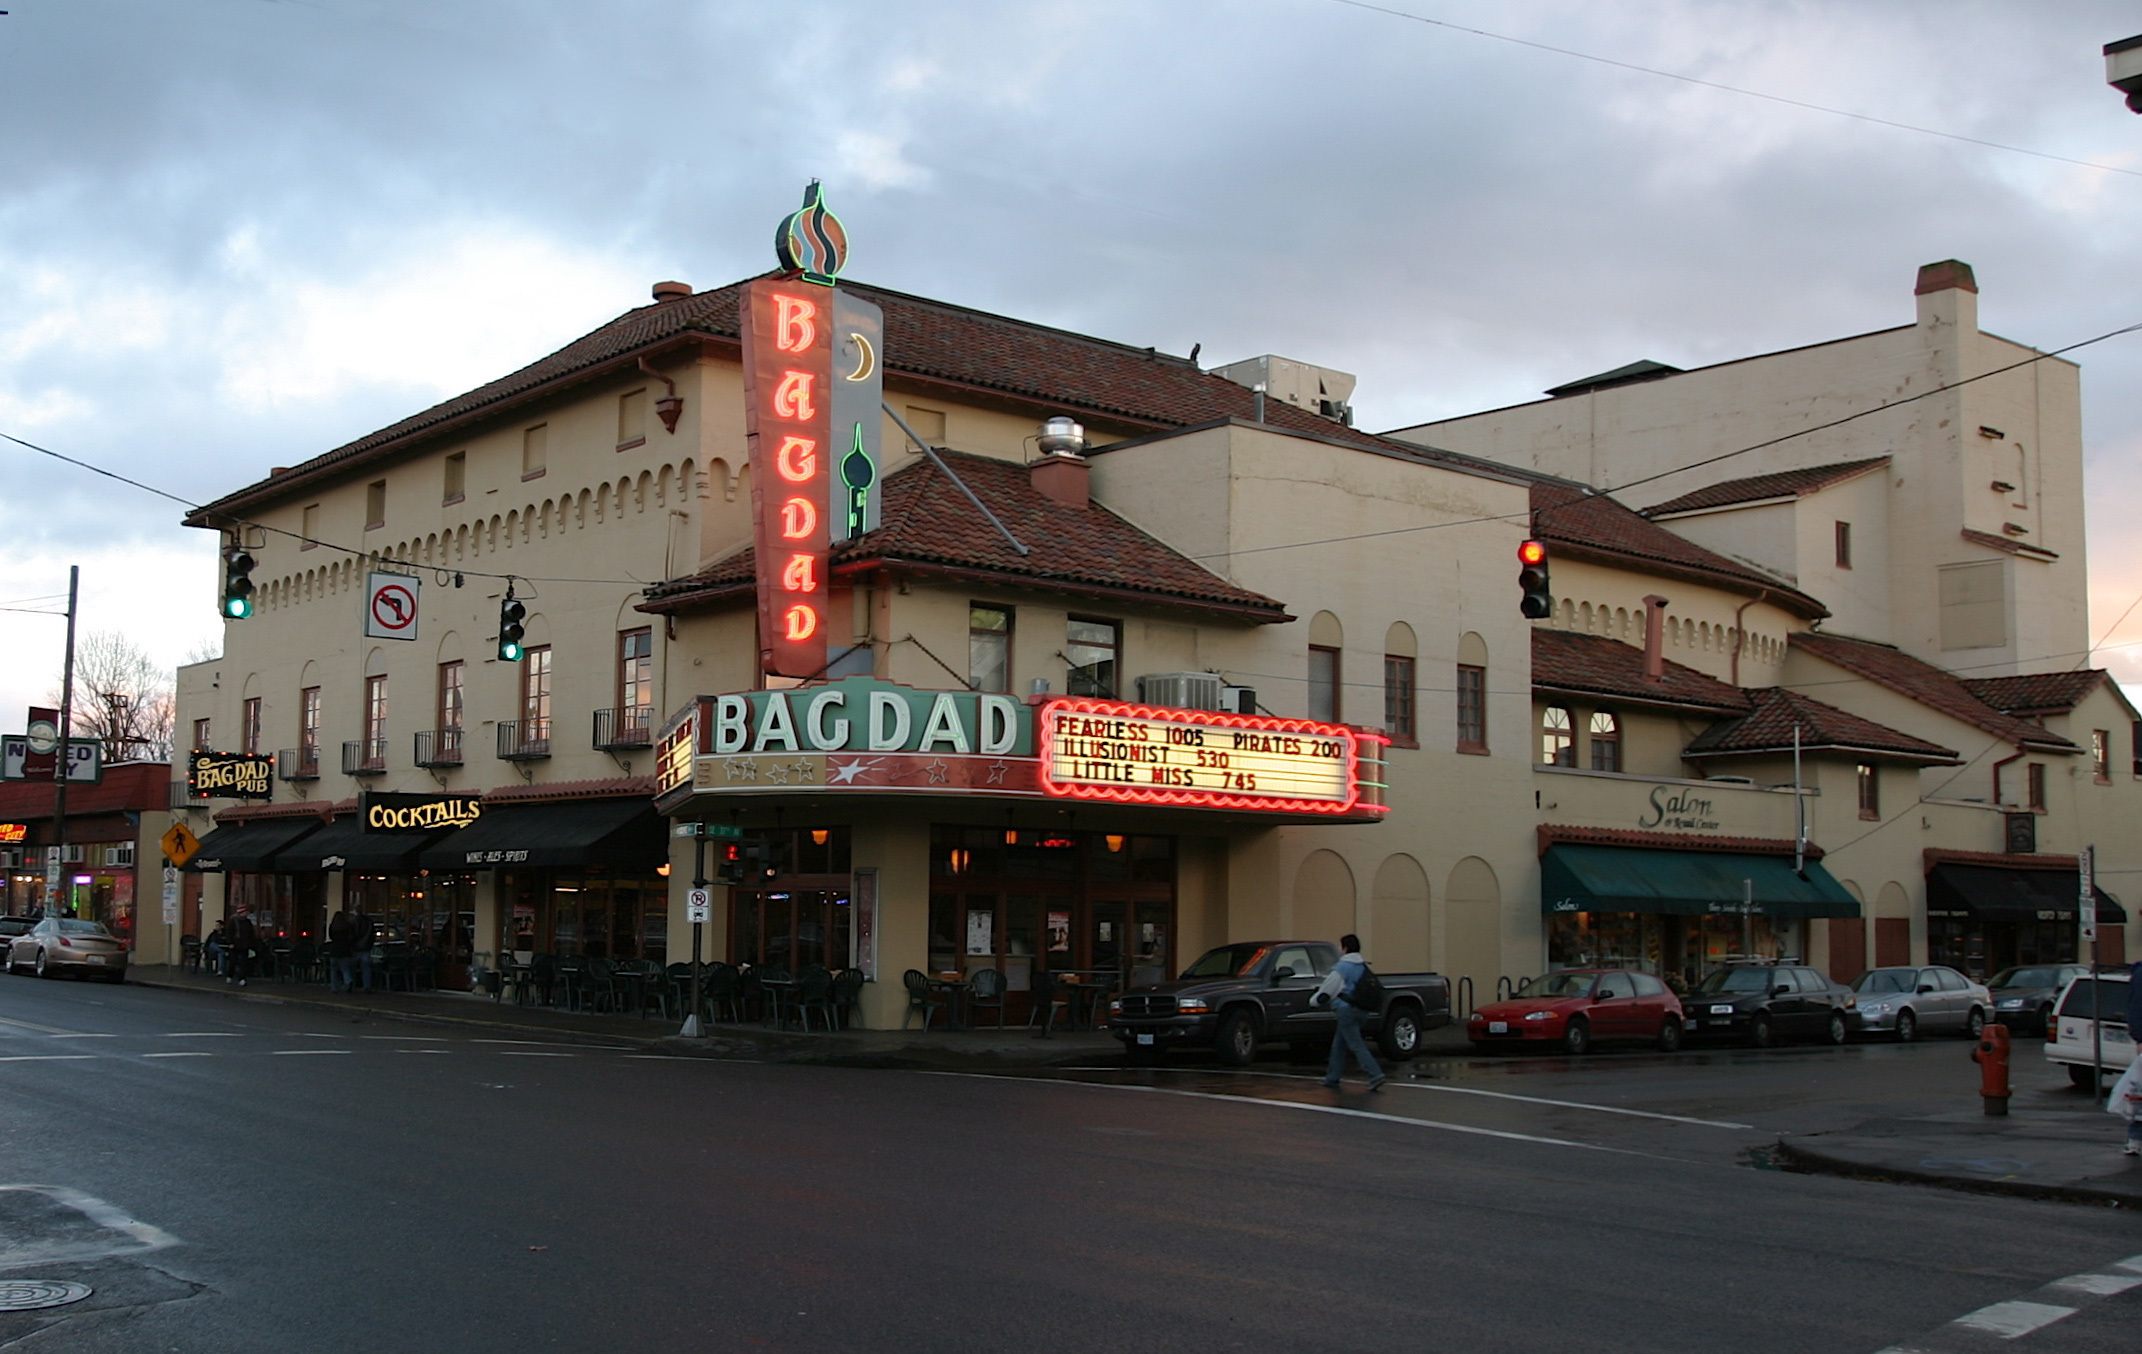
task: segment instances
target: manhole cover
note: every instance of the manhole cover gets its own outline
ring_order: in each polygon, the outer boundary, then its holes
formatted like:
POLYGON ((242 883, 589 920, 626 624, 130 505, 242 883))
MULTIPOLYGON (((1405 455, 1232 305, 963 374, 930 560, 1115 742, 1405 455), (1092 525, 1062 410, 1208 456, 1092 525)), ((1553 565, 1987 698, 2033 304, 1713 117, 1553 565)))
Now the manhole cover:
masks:
POLYGON ((0 1311, 22 1311, 56 1307, 79 1301, 91 1295, 92 1289, 85 1285, 64 1281, 18 1280, 0 1280, 0 1311))

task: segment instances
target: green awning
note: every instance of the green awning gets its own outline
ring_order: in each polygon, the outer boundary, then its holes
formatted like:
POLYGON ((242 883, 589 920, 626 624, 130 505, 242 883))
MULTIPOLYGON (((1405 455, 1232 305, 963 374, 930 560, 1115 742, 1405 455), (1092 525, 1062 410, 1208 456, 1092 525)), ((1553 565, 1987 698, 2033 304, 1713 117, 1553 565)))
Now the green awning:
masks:
POLYGON ((1751 885, 1755 913, 1780 919, 1861 916, 1861 906, 1817 861, 1807 860, 1803 872, 1795 873, 1791 857, 1571 844, 1550 845, 1542 860, 1541 898, 1543 915, 1601 912, 1685 915, 1741 915, 1751 885))

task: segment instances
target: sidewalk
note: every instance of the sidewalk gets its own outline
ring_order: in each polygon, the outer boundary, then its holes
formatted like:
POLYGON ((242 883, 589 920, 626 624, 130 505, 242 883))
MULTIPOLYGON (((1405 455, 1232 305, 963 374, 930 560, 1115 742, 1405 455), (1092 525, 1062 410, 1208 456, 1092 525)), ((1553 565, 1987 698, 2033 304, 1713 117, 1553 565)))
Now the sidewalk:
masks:
MULTIPOLYGON (((572 1012, 494 1001, 486 995, 453 992, 334 994, 321 985, 258 981, 241 990, 201 973, 161 966, 135 966, 127 979, 135 984, 543 1038, 575 1038, 669 1054, 805 1065, 993 1071, 1120 1063, 1122 1051, 1105 1033, 1060 1031, 1045 1041, 1026 1029, 798 1032, 755 1025, 712 1024, 702 1038, 681 1038, 677 1020, 572 1012)), ((2007 1117, 1987 1117, 1975 1109, 1868 1119, 1846 1130, 1780 1138, 1777 1152, 1793 1169, 2038 1198, 2142 1208, 2142 1159, 2120 1155, 2122 1124, 2077 1092, 2020 1084, 2007 1117)), ((1444 1061, 1473 1057, 1462 1026, 1451 1025, 1424 1035, 1423 1058, 1444 1061)))

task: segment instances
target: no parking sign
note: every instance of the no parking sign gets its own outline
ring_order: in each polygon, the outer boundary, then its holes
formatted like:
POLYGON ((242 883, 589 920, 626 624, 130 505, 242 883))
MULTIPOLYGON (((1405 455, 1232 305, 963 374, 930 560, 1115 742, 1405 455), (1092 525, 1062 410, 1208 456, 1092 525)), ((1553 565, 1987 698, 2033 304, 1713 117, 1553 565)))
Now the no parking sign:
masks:
POLYGON ((415 576, 383 572, 368 572, 365 599, 365 637, 414 641, 418 636, 418 595, 421 581, 415 576))

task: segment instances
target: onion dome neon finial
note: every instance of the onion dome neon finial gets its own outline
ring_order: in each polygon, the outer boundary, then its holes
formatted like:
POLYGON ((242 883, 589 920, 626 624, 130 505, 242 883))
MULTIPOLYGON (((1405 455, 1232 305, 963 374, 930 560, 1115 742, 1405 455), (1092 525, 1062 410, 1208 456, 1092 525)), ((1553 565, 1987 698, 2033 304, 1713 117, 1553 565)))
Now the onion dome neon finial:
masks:
POLYGON ((777 230, 775 242, 777 256, 783 269, 800 275, 806 281, 828 286, 834 285, 847 256, 848 244, 845 228, 836 216, 824 206, 820 182, 813 179, 805 190, 802 208, 783 219, 777 230))

